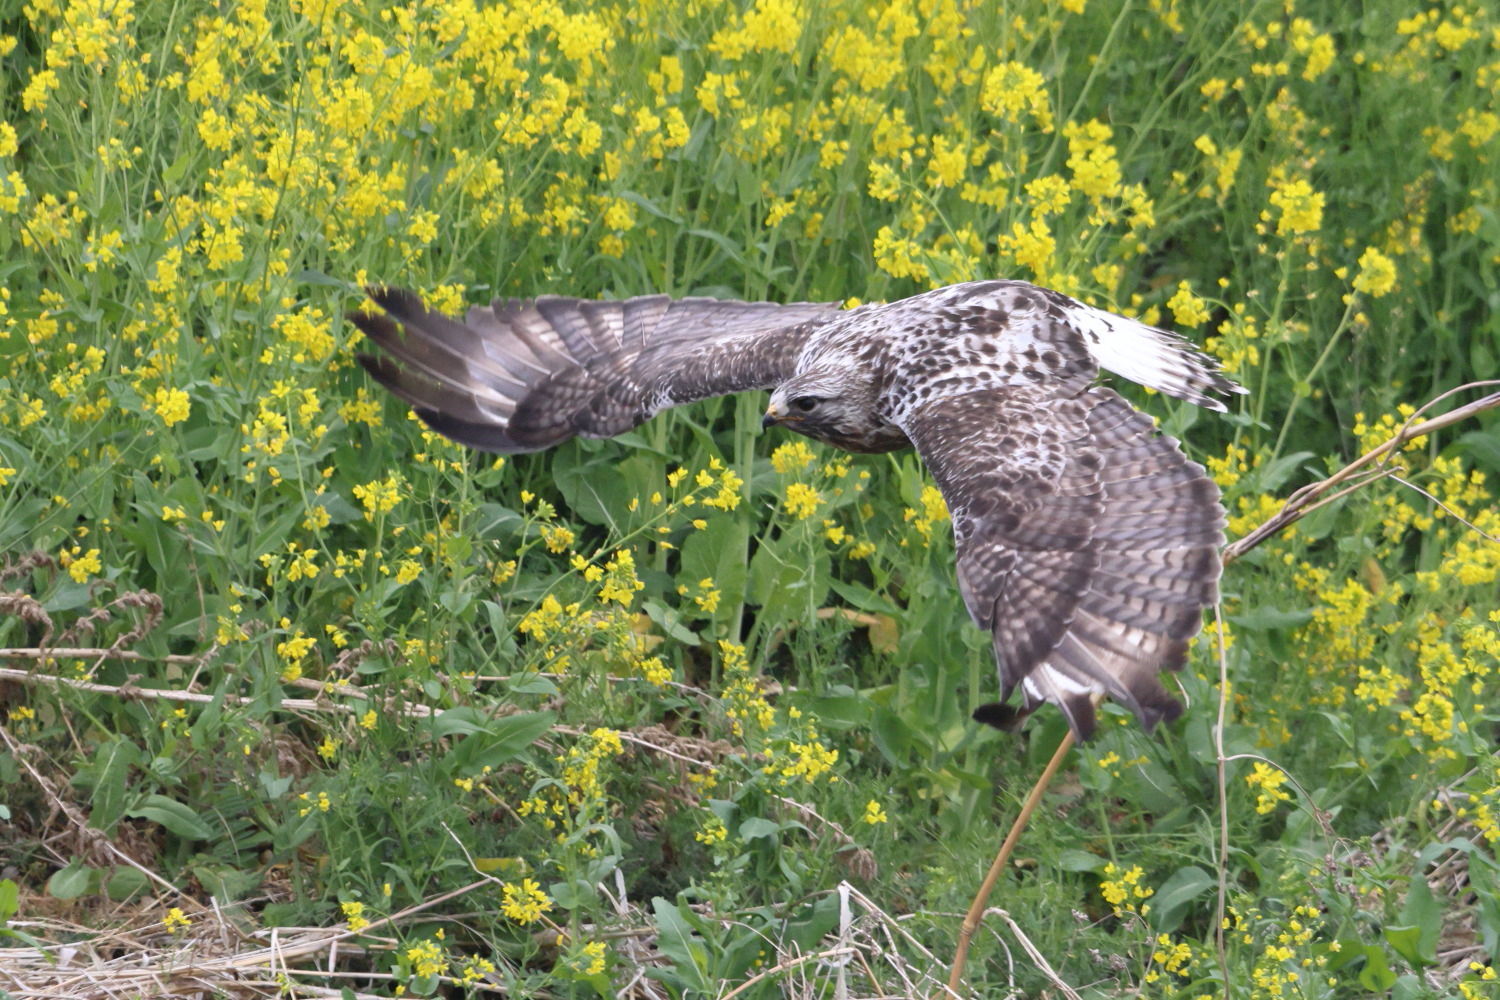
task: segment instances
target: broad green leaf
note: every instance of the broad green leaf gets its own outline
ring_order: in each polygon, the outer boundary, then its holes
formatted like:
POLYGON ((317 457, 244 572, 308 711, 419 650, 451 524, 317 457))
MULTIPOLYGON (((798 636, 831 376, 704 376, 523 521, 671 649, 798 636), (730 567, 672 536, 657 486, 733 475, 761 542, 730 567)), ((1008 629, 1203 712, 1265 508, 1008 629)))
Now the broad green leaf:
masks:
POLYGON ((673 969, 685 985, 692 989, 706 991, 713 987, 708 977, 708 953, 702 941, 694 933, 678 906, 661 897, 655 897, 652 902, 658 933, 658 946, 661 952, 673 962, 673 969))
POLYGON ((114 868, 107 879, 106 892, 110 899, 117 902, 123 901, 150 889, 152 883, 144 872, 128 865, 121 865, 114 868))
POLYGON ((174 834, 192 840, 207 840, 213 838, 213 832, 190 807, 176 800, 160 794, 153 794, 145 797, 140 804, 126 813, 129 817, 146 819, 159 824, 174 834))
POLYGON ((477 708, 465 705, 446 710, 434 718, 431 725, 431 730, 435 736, 442 737, 457 735, 469 735, 484 731, 487 719, 477 708))
POLYGON ((1213 875, 1201 868, 1189 865, 1179 868, 1157 889, 1151 900, 1151 917, 1153 926, 1159 931, 1169 933, 1176 930, 1182 923, 1196 900, 1216 886, 1217 882, 1213 875))
POLYGON ((1441 907, 1419 869, 1410 879, 1408 893, 1396 926, 1387 928, 1385 932, 1387 939, 1397 951, 1415 967, 1437 964, 1436 947, 1441 930, 1442 916, 1441 907))
POLYGON ((98 883, 99 871, 85 866, 82 862, 75 860, 51 875, 47 883, 47 893, 58 900, 69 900, 78 898, 91 891, 98 883))
POLYGON ((444 773, 451 777, 474 775, 485 768, 496 769, 523 757, 533 742, 547 732, 557 719, 555 713, 549 712, 518 713, 497 719, 484 719, 472 729, 466 730, 466 735, 443 760, 444 773))
POLYGON ((741 823, 739 829, 739 836, 746 841, 764 838, 775 840, 781 828, 777 822, 760 817, 752 817, 741 823))
POLYGON ((123 814, 126 802, 126 780, 130 766, 138 760, 139 752, 134 745, 122 737, 116 737, 100 745, 96 756, 89 825, 108 833, 123 814))
POLYGON ((1313 611, 1303 608, 1283 609, 1261 605, 1241 613, 1226 615, 1230 623, 1246 630, 1267 631, 1294 628, 1302 625, 1311 620, 1313 611))
POLYGON ((1060 870, 1078 872, 1099 872, 1109 863, 1107 859, 1088 852, 1074 849, 1064 849, 1059 855, 1056 863, 1060 870))

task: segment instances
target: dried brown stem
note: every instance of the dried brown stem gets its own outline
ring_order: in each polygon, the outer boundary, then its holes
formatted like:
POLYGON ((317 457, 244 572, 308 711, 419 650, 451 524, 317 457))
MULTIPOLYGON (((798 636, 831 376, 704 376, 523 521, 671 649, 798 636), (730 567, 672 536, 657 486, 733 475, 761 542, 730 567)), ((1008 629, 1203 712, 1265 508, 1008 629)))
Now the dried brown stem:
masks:
POLYGON ((1301 488, 1292 494, 1277 513, 1248 534, 1228 545, 1223 551, 1223 562, 1228 564, 1300 519, 1312 510, 1378 478, 1382 478, 1396 471, 1378 468, 1357 483, 1330 496, 1324 495, 1344 484, 1374 463, 1383 463, 1409 441, 1447 427, 1500 405, 1500 392, 1495 392, 1440 416, 1414 424, 1420 414, 1453 394, 1470 389, 1500 385, 1500 380, 1486 380, 1468 383, 1447 391, 1426 404, 1409 418, 1391 438, 1323 480, 1301 488))
POLYGON ((1071 728, 1060 742, 1057 749, 1028 794, 1019 813, 992 864, 961 925, 957 947, 947 986, 948 995, 957 996, 972 939, 984 916, 986 904, 1031 816, 1040 802, 1042 795, 1074 743, 1074 735, 1071 728))
MULTIPOLYGON (((133 699, 205 704, 216 703, 242 705, 254 703, 257 699, 227 693, 219 694, 159 688, 142 688, 128 682, 123 685, 111 685, 0 666, 0 680, 11 680, 22 684, 60 687, 133 699)), ((353 715, 357 707, 321 699, 284 698, 279 703, 279 707, 291 711, 353 715)), ((57 650, 33 651, 0 649, 0 657, 27 658, 56 658, 57 650), (42 655, 26 656, 27 652, 42 655)), ((406 716, 424 718, 436 713, 426 706, 407 704, 398 710, 406 716)), ((350 691, 351 696, 369 698, 364 692, 350 691)))

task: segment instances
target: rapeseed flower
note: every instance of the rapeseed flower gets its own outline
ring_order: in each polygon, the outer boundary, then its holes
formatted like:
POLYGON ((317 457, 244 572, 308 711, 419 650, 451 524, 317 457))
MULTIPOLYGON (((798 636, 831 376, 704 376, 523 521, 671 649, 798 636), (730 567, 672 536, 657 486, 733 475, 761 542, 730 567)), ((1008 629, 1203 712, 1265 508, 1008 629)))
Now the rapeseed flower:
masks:
POLYGON ((504 915, 510 919, 522 924, 530 924, 536 922, 552 909, 552 900, 535 881, 525 877, 519 884, 504 884, 502 891, 501 910, 504 915))

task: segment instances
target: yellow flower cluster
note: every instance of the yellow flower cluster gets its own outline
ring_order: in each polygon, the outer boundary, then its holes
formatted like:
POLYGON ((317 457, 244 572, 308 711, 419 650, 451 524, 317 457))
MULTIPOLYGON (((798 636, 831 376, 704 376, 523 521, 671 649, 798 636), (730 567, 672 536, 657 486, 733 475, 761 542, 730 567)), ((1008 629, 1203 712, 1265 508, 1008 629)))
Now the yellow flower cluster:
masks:
POLYGON ((1104 898, 1113 908, 1115 916, 1122 917, 1128 914, 1147 915, 1151 904, 1143 902, 1154 894, 1154 889, 1142 882, 1144 871, 1138 866, 1133 866, 1124 871, 1111 861, 1102 869, 1104 877, 1099 884, 1099 889, 1104 898))
POLYGON ((1253 765, 1252 772, 1244 778, 1248 786, 1257 790, 1256 812, 1260 814, 1270 813, 1281 803, 1290 801, 1290 795, 1283 787, 1287 780, 1285 772, 1277 767, 1271 767, 1257 760, 1253 765))
POLYGON ((933 485, 928 484, 923 486, 919 500, 920 508, 906 508, 903 516, 913 527, 924 544, 931 543, 933 526, 949 520, 949 511, 940 491, 933 485))
POLYGON ((530 924, 539 921, 552 907, 552 900, 532 878, 523 878, 519 884, 506 883, 502 888, 501 911, 507 918, 522 924, 530 924))

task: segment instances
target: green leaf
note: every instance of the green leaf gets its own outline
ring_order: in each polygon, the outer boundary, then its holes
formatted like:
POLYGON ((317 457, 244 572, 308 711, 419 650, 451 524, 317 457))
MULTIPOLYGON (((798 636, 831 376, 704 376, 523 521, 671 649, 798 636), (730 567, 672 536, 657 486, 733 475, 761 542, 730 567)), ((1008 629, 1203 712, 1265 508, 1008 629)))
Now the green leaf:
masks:
POLYGON ((758 549, 751 561, 746 601, 761 606, 763 619, 776 622, 798 622, 806 626, 828 593, 829 559, 826 550, 820 549, 810 561, 806 547, 793 531, 758 549))
POLYGON ((444 772, 451 776, 475 774, 487 767, 496 769, 523 757, 533 742, 547 732, 556 721, 556 713, 548 712, 522 713, 491 720, 484 720, 478 728, 471 730, 443 760, 444 772))
POLYGON ((777 822, 760 817, 753 817, 740 824, 739 831, 740 838, 747 841, 763 838, 775 840, 781 828, 777 822))
POLYGON ((0 879, 0 924, 3 924, 18 912, 18 902, 19 898, 17 883, 10 879, 0 879))
POLYGON ((207 840, 213 837, 212 831, 189 806, 163 795, 153 794, 148 796, 135 808, 127 811, 126 815, 155 822, 177 835, 190 840, 207 840))
POLYGON ((1397 978, 1390 968, 1384 952, 1373 946, 1367 946, 1364 950, 1365 962, 1357 977, 1361 985, 1370 990, 1380 992, 1387 990, 1396 982, 1397 978))
POLYGON ((915 735, 909 726, 893 711, 882 706, 877 708, 871 726, 871 732, 877 747, 888 762, 897 767, 905 767, 911 750, 915 743, 915 735))
POLYGON ((1198 897, 1216 886, 1217 881, 1213 875, 1201 868, 1190 865, 1179 868, 1157 889, 1152 898, 1151 916, 1153 925, 1158 931, 1170 933, 1180 926, 1198 897))
POLYGON ((105 888, 108 896, 112 901, 121 902, 149 890, 151 883, 149 878, 140 870, 133 867, 121 865, 113 869, 109 876, 105 888))
POLYGON ((1407 896, 1396 925, 1385 929, 1386 940, 1410 963, 1417 968, 1436 963, 1436 946, 1441 929, 1442 915, 1440 906, 1419 870, 1411 877, 1407 896))
POLYGON ((619 191, 619 197, 636 205, 649 214, 678 226, 682 225, 682 219, 659 206, 655 201, 644 195, 631 190, 619 191))
POLYGON ((477 708, 465 705, 446 710, 432 720, 431 730, 436 737, 443 737, 458 735, 469 735, 485 731, 486 718, 477 708))
POLYGON ((717 516, 709 519, 707 528, 690 534, 684 539, 681 549, 682 574, 686 582, 694 584, 705 578, 712 578, 721 595, 720 610, 727 615, 730 609, 738 608, 744 602, 747 576, 746 554, 748 549, 748 527, 742 519, 717 516))
POLYGON ((539 674, 533 675, 523 675, 512 675, 506 686, 508 691, 513 694, 532 695, 547 697, 553 696, 559 693, 558 687, 552 679, 539 674))
POLYGON ((100 746, 95 759, 96 770, 89 819, 89 826, 105 832, 111 831, 124 812, 126 801, 126 779, 130 766, 138 760, 139 752, 134 745, 122 737, 115 737, 100 746))
POLYGON ((1290 476, 1301 464, 1314 457, 1312 452, 1303 451, 1282 456, 1255 471, 1255 480, 1258 491, 1264 493, 1274 493, 1285 483, 1290 476))
POLYGON ((624 479, 615 469, 615 453, 587 453, 575 444, 558 449, 550 467, 551 476, 572 513, 588 522, 609 527, 613 532, 623 533, 621 521, 628 513, 629 490, 624 479))
POLYGON ((68 865, 54 873, 49 879, 47 885, 48 894, 59 900, 69 900, 78 898, 91 891, 97 884, 99 872, 85 865, 81 861, 73 860, 68 865))
POLYGON ((1060 870, 1078 872, 1099 872, 1109 863, 1107 859, 1088 852, 1074 849, 1064 849, 1059 855, 1056 863, 1060 870))
POLYGON ((1312 610, 1299 608, 1283 609, 1267 606, 1258 606, 1242 613, 1226 615, 1230 623, 1246 630, 1259 631, 1273 631, 1297 627, 1311 620, 1312 610))
POLYGON ((673 962, 673 970, 688 988, 707 992, 713 987, 707 975, 708 953, 702 942, 694 933, 678 906, 661 897, 655 897, 652 902, 658 933, 658 946, 661 952, 673 962))
POLYGON ((700 645, 699 637, 684 625, 676 610, 665 606, 655 601, 647 600, 642 602, 642 609, 651 621, 660 627, 665 635, 676 642, 690 646, 700 645))

